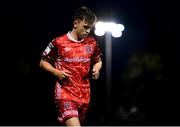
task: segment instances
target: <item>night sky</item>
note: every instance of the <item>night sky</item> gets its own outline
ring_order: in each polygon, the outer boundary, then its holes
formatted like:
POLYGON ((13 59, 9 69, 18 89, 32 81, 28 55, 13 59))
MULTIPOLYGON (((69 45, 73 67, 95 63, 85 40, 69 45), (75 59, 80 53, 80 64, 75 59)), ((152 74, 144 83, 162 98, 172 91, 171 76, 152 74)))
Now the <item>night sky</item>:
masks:
MULTIPOLYGON (((96 14, 99 20, 112 21, 123 24, 126 28, 120 38, 112 38, 112 99, 111 101, 113 109, 112 114, 113 118, 109 120, 106 114, 106 103, 105 68, 104 64, 101 73, 101 77, 96 81, 92 81, 92 102, 86 123, 88 125, 120 125, 124 122, 117 121, 115 116, 117 107, 122 104, 117 98, 121 98, 121 77, 125 69, 126 63, 133 54, 137 52, 156 52, 161 56, 164 69, 163 70, 164 80, 158 84, 150 83, 145 86, 142 102, 144 106, 142 111, 146 114, 145 119, 135 122, 129 122, 129 124, 136 124, 149 125, 153 124, 157 125, 162 124, 170 125, 179 123, 178 117, 180 112, 178 102, 179 91, 178 90, 180 72, 179 63, 179 54, 180 46, 179 31, 178 27, 179 9, 177 1, 173 0, 169 1, 159 0, 125 0, 127 1, 119 0, 65 0, 67 1, 49 0, 44 1, 42 0, 18 0, 14 1, 7 1, 1 4, 1 61, 0 109, 0 125, 58 125, 56 118, 55 108, 53 103, 54 77, 39 68, 39 62, 43 51, 51 40, 55 37, 68 32, 72 29, 72 16, 77 8, 84 5, 92 9, 96 14)), ((105 54, 105 44, 104 37, 96 37, 92 31, 92 35, 96 38, 103 54, 105 54)), ((103 55, 103 62, 106 57, 103 55)))

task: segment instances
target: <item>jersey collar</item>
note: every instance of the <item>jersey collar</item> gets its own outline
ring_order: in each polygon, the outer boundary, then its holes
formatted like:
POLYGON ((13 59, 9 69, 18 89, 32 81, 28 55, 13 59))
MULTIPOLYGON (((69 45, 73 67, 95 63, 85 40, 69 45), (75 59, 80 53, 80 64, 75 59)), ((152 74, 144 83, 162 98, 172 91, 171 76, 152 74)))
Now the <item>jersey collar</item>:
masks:
POLYGON ((71 40, 75 42, 79 42, 79 43, 85 40, 83 39, 79 41, 74 39, 70 36, 71 31, 70 30, 67 34, 67 37, 71 40))

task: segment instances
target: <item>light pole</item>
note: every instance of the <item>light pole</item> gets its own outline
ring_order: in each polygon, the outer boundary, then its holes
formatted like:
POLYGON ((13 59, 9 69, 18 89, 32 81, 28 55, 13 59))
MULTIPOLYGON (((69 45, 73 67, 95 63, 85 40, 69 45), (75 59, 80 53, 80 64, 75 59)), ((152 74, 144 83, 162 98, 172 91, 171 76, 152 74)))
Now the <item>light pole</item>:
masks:
POLYGON ((105 70, 106 68, 105 72, 106 76, 105 74, 106 78, 106 111, 107 119, 110 120, 111 116, 112 109, 111 92, 111 85, 112 69, 112 41, 111 34, 110 32, 106 32, 105 35, 105 70))
POLYGON ((95 26, 95 31, 94 31, 97 36, 103 36, 105 33, 105 70, 106 76, 105 74, 106 78, 105 76, 106 82, 105 80, 106 84, 106 92, 107 98, 105 99, 107 99, 106 103, 107 101, 106 108, 106 112, 109 120, 110 119, 111 119, 112 106, 111 103, 112 98, 111 97, 111 85, 112 69, 111 71, 112 67, 112 62, 111 64, 112 60, 112 36, 115 37, 120 37, 122 34, 123 29, 124 31, 124 26, 122 24, 118 24, 106 22, 97 22, 95 26))

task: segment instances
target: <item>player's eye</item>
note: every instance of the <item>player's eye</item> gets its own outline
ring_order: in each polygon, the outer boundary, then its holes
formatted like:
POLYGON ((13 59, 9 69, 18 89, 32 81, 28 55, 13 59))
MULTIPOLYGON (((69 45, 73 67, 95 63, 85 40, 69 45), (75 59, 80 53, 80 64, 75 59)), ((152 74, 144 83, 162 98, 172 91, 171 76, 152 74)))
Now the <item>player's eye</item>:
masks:
POLYGON ((90 27, 88 26, 84 26, 84 29, 90 29, 90 27))

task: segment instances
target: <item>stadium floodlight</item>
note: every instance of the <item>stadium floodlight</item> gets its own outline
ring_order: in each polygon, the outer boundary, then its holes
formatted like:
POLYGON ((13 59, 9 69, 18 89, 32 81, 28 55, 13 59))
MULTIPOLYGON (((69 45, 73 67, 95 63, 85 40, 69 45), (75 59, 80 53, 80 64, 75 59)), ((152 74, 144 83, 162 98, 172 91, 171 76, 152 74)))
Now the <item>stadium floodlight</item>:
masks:
POLYGON ((94 33, 98 36, 102 36, 106 33, 104 32, 109 32, 113 35, 112 36, 116 38, 116 37, 120 37, 122 34, 123 29, 124 31, 124 25, 120 24, 118 24, 111 22, 104 22, 100 21, 95 24, 95 29, 94 33))

